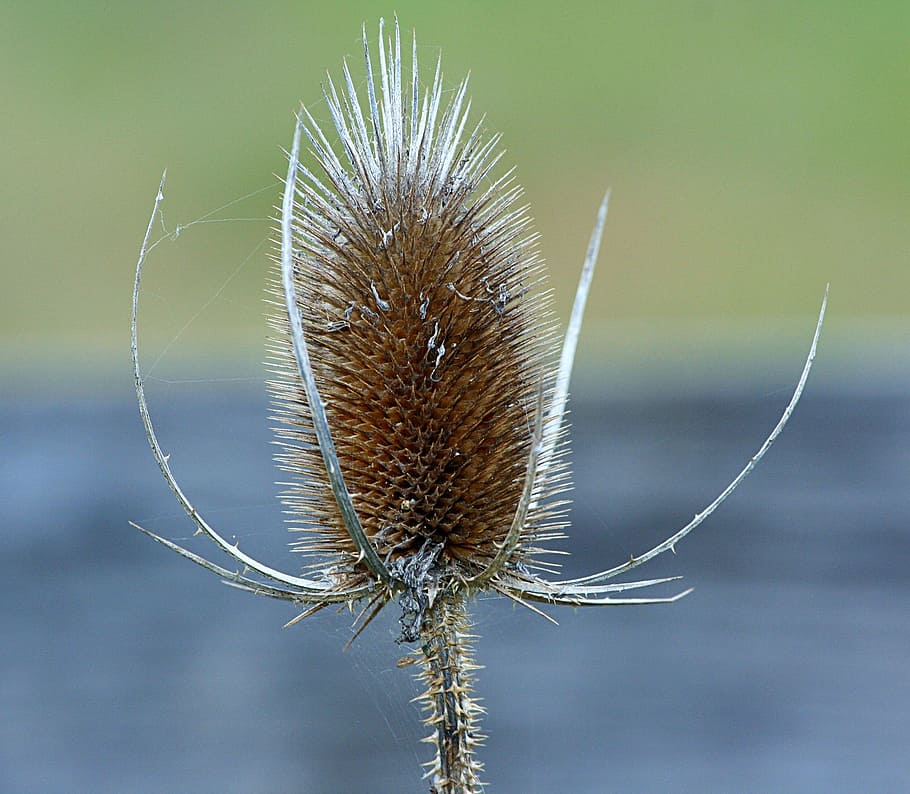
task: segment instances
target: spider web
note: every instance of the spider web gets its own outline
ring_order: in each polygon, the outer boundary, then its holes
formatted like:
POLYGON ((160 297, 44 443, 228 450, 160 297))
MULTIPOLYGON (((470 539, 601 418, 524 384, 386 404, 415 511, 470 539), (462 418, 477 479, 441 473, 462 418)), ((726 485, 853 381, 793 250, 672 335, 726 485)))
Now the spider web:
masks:
MULTIPOLYGON (((167 207, 180 202, 182 188, 171 179, 155 227, 143 275, 139 312, 140 363, 152 417, 175 475, 201 513, 230 540, 252 555, 290 573, 297 573, 303 560, 292 552, 275 481, 281 478, 272 460, 270 408, 265 388, 266 292, 274 234, 273 208, 281 186, 276 183, 258 187, 185 222, 167 207)), ((413 699, 419 692, 409 666, 401 670, 397 663, 412 650, 393 642, 400 632, 395 609, 386 609, 342 657, 342 649, 351 637, 352 615, 329 610, 288 630, 318 634, 318 644, 337 643, 337 664, 352 671, 346 697, 372 706, 376 729, 361 732, 370 755, 387 755, 416 774, 426 757, 418 741, 426 732, 413 699)), ((141 524, 224 565, 205 538, 194 537, 192 523, 162 486, 159 511, 135 517, 141 524)), ((278 632, 295 613, 292 605, 269 603, 275 622, 261 626, 262 633, 278 632)), ((230 610, 232 592, 225 590, 226 612, 230 610)), ((173 559, 170 564, 185 566, 187 562, 173 559)))
MULTIPOLYGON (((172 181, 154 224, 154 236, 143 275, 139 312, 140 364, 152 416, 176 474, 200 510, 245 550, 262 555, 289 571, 300 565, 287 548, 289 538, 277 499, 277 471, 273 468, 268 400, 264 389, 265 289, 269 272, 273 221, 270 215, 280 188, 278 182, 258 187, 187 221, 176 219, 169 210, 169 203, 180 204, 184 189, 172 181)), ((177 542, 191 542, 195 550, 212 557, 211 547, 200 539, 192 540, 193 527, 177 503, 171 500, 167 511, 143 519, 177 542)))

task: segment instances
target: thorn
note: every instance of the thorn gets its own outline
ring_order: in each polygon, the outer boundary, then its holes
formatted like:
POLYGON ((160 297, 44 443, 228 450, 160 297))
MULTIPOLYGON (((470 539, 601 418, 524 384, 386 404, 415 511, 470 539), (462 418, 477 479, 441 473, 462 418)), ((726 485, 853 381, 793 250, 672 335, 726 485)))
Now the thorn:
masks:
POLYGON ((282 628, 286 629, 291 627, 295 625, 302 620, 309 614, 309 609, 299 614, 284 624, 282 628))

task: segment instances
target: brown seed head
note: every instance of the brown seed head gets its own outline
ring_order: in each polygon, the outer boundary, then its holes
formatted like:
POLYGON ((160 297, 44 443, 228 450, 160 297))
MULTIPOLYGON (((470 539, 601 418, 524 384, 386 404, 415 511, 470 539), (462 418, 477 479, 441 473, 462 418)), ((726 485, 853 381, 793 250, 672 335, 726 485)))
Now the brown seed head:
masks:
MULTIPOLYGON (((333 146, 305 110, 305 131, 316 168, 299 168, 293 235, 295 284, 314 376, 323 398, 342 472, 366 535, 391 571, 423 566, 454 582, 478 574, 493 560, 512 523, 524 483, 539 391, 550 392, 555 376, 554 335, 540 261, 526 211, 515 203, 521 193, 509 174, 495 178, 498 136, 487 136, 480 123, 465 135, 469 111, 464 82, 444 110, 439 66, 432 87, 421 94, 414 47, 410 87, 403 83, 397 25, 393 41, 381 42, 378 92, 367 47, 367 94, 365 108, 345 64, 343 93, 329 80, 325 95, 339 141, 333 146)), ((301 551, 335 555, 338 575, 359 580, 365 575, 328 484, 290 342, 286 313, 278 309, 271 321, 279 336, 272 350, 276 380, 270 385, 280 421, 278 463, 295 476, 283 497, 303 538, 296 544, 301 551)), ((541 504, 541 498, 565 487, 565 466, 556 464, 547 476, 547 494, 537 492, 512 565, 526 564, 530 542, 552 535, 559 517, 541 504)))

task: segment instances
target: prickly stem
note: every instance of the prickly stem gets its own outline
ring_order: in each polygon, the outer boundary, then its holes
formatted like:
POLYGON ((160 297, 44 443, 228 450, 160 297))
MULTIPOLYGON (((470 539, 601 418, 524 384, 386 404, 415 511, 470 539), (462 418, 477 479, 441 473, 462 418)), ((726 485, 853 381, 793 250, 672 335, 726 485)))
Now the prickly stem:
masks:
POLYGON ((436 746, 436 756, 427 766, 431 794, 476 794, 484 789, 478 777, 483 765, 474 758, 474 749, 484 738, 478 731, 482 709, 473 695, 473 672, 478 668, 473 659, 468 617, 463 599, 445 597, 436 601, 426 612, 421 631, 421 646, 416 652, 422 667, 418 676, 426 690, 419 698, 426 713, 424 722, 433 732, 424 740, 436 746))

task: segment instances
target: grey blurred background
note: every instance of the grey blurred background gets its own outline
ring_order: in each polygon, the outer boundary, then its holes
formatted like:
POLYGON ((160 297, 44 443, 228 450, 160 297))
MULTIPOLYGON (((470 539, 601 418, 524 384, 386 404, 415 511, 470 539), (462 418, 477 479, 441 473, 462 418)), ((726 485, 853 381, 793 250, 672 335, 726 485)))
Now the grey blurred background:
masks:
POLYGON ((294 110, 301 100, 321 119, 320 83, 347 58, 360 76, 360 27, 397 12, 428 70, 440 52, 450 86, 470 70, 474 107, 503 138, 540 230, 560 316, 565 318, 598 200, 612 186, 611 212, 583 338, 573 403, 575 503, 567 571, 580 573, 639 552, 691 518, 732 478, 777 420, 802 365, 826 281, 832 300, 815 371, 791 425, 760 468, 709 523, 647 574, 683 573, 696 592, 669 609, 556 612, 558 629, 495 598, 476 604, 489 779, 495 791, 896 791, 906 786, 910 696, 908 602, 910 439, 908 285, 910 185, 910 11, 906 5, 682 3, 461 4, 453 8, 423 4, 115 4, 7 3, 0 10, 0 100, 5 108, 0 168, 0 519, 11 564, 0 588, 0 791, 419 791, 424 748, 408 672, 396 669, 394 609, 346 654, 350 617, 327 614, 283 632, 288 609, 232 591, 129 530, 128 519, 187 542, 192 528, 169 497, 147 450, 130 389, 128 323, 132 270, 162 168, 169 170, 164 216, 144 281, 141 327, 149 400, 177 476, 210 519, 277 565, 293 569, 275 493, 262 354, 271 218, 294 110))

